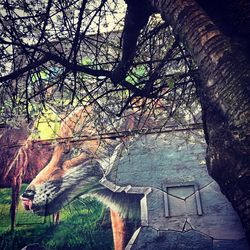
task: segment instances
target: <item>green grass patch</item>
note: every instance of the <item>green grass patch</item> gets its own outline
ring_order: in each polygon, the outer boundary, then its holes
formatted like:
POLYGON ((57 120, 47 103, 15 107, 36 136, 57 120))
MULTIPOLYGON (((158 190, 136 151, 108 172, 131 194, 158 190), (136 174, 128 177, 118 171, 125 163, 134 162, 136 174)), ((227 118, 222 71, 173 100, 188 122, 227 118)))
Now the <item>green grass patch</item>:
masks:
MULTIPOLYGON (((17 220, 17 225, 14 232, 10 232, 10 219, 9 211, 11 200, 11 189, 0 189, 0 250, 18 250, 27 245, 33 243, 39 243, 49 250, 70 250, 81 249, 88 250, 99 249, 106 250, 113 249, 113 245, 112 232, 109 220, 103 220, 106 210, 99 202, 92 198, 82 199, 78 199, 66 206, 60 213, 60 221, 59 225, 53 225, 51 216, 47 216, 46 218, 33 214, 24 210, 20 203, 18 207, 17 220)), ((21 188, 25 190, 25 185, 21 188)))

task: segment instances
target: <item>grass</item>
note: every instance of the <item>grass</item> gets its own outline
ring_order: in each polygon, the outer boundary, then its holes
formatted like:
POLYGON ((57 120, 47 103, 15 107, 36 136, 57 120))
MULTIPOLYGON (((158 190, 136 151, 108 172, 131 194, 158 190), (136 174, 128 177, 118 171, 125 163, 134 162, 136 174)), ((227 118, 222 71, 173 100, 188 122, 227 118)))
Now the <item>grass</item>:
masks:
MULTIPOLYGON (((99 202, 91 198, 80 200, 82 199, 76 200, 64 208, 60 214, 60 221, 59 225, 53 225, 51 217, 41 217, 25 211, 19 203, 17 218, 17 225, 14 232, 10 232, 10 226, 9 211, 11 199, 11 193, 10 189, 0 189, 0 250, 18 250, 28 244, 35 243, 39 243, 49 250, 77 250, 81 249, 88 250, 108 250, 113 249, 112 233, 109 220, 103 221, 104 216, 107 211, 105 209, 99 202)), ((25 189, 25 185, 21 188, 25 189)))

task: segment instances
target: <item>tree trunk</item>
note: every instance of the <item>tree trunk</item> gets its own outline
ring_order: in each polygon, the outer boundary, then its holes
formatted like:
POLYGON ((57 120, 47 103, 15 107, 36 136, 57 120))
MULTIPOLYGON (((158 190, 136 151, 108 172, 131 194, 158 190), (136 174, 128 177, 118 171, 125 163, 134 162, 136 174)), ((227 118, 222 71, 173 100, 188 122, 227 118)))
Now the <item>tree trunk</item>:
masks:
POLYGON ((250 177, 249 158, 250 154, 249 131, 250 95, 249 91, 250 75, 250 65, 247 56, 222 33, 201 8, 196 1, 190 0, 150 0, 152 6, 158 10, 166 21, 173 27, 175 35, 179 37, 193 57, 199 68, 201 82, 196 83, 202 107, 205 137, 208 146, 206 159, 209 173, 218 183, 222 191, 227 197, 239 215, 246 232, 248 240, 250 241, 250 177))

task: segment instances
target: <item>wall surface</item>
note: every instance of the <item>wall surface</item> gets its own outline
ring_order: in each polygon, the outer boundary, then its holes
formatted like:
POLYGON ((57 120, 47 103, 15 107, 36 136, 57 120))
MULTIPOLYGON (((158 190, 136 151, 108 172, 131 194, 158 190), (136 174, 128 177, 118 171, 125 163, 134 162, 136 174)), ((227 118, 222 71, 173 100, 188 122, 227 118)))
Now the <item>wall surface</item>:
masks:
POLYGON ((238 216, 224 195, 220 192, 220 188, 217 184, 208 174, 205 163, 205 146, 201 132, 196 130, 189 133, 185 132, 179 132, 163 133, 159 135, 149 135, 143 136, 130 145, 128 149, 124 150, 121 158, 114 171, 107 176, 107 181, 103 180, 104 184, 114 191, 124 191, 130 193, 144 193, 144 197, 141 201, 141 227, 137 230, 127 246, 127 249, 167 249, 171 250, 178 249, 187 249, 246 250, 248 247, 238 216))

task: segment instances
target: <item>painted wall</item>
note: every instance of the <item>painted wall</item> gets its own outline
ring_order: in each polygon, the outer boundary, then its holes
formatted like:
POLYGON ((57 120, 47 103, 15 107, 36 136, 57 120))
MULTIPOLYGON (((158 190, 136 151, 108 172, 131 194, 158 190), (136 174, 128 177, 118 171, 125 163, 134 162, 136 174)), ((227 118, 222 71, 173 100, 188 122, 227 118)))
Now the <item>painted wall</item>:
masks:
POLYGON ((215 181, 209 176, 205 164, 205 146, 201 132, 197 130, 190 133, 176 132, 157 135, 147 135, 140 138, 129 146, 128 150, 124 151, 115 171, 108 175, 106 180, 102 181, 104 185, 117 192, 123 191, 129 193, 144 193, 145 195, 141 202, 141 227, 135 232, 126 249, 167 249, 171 250, 182 249, 187 249, 246 250, 248 247, 238 216, 226 198, 220 191, 219 187, 215 181))

